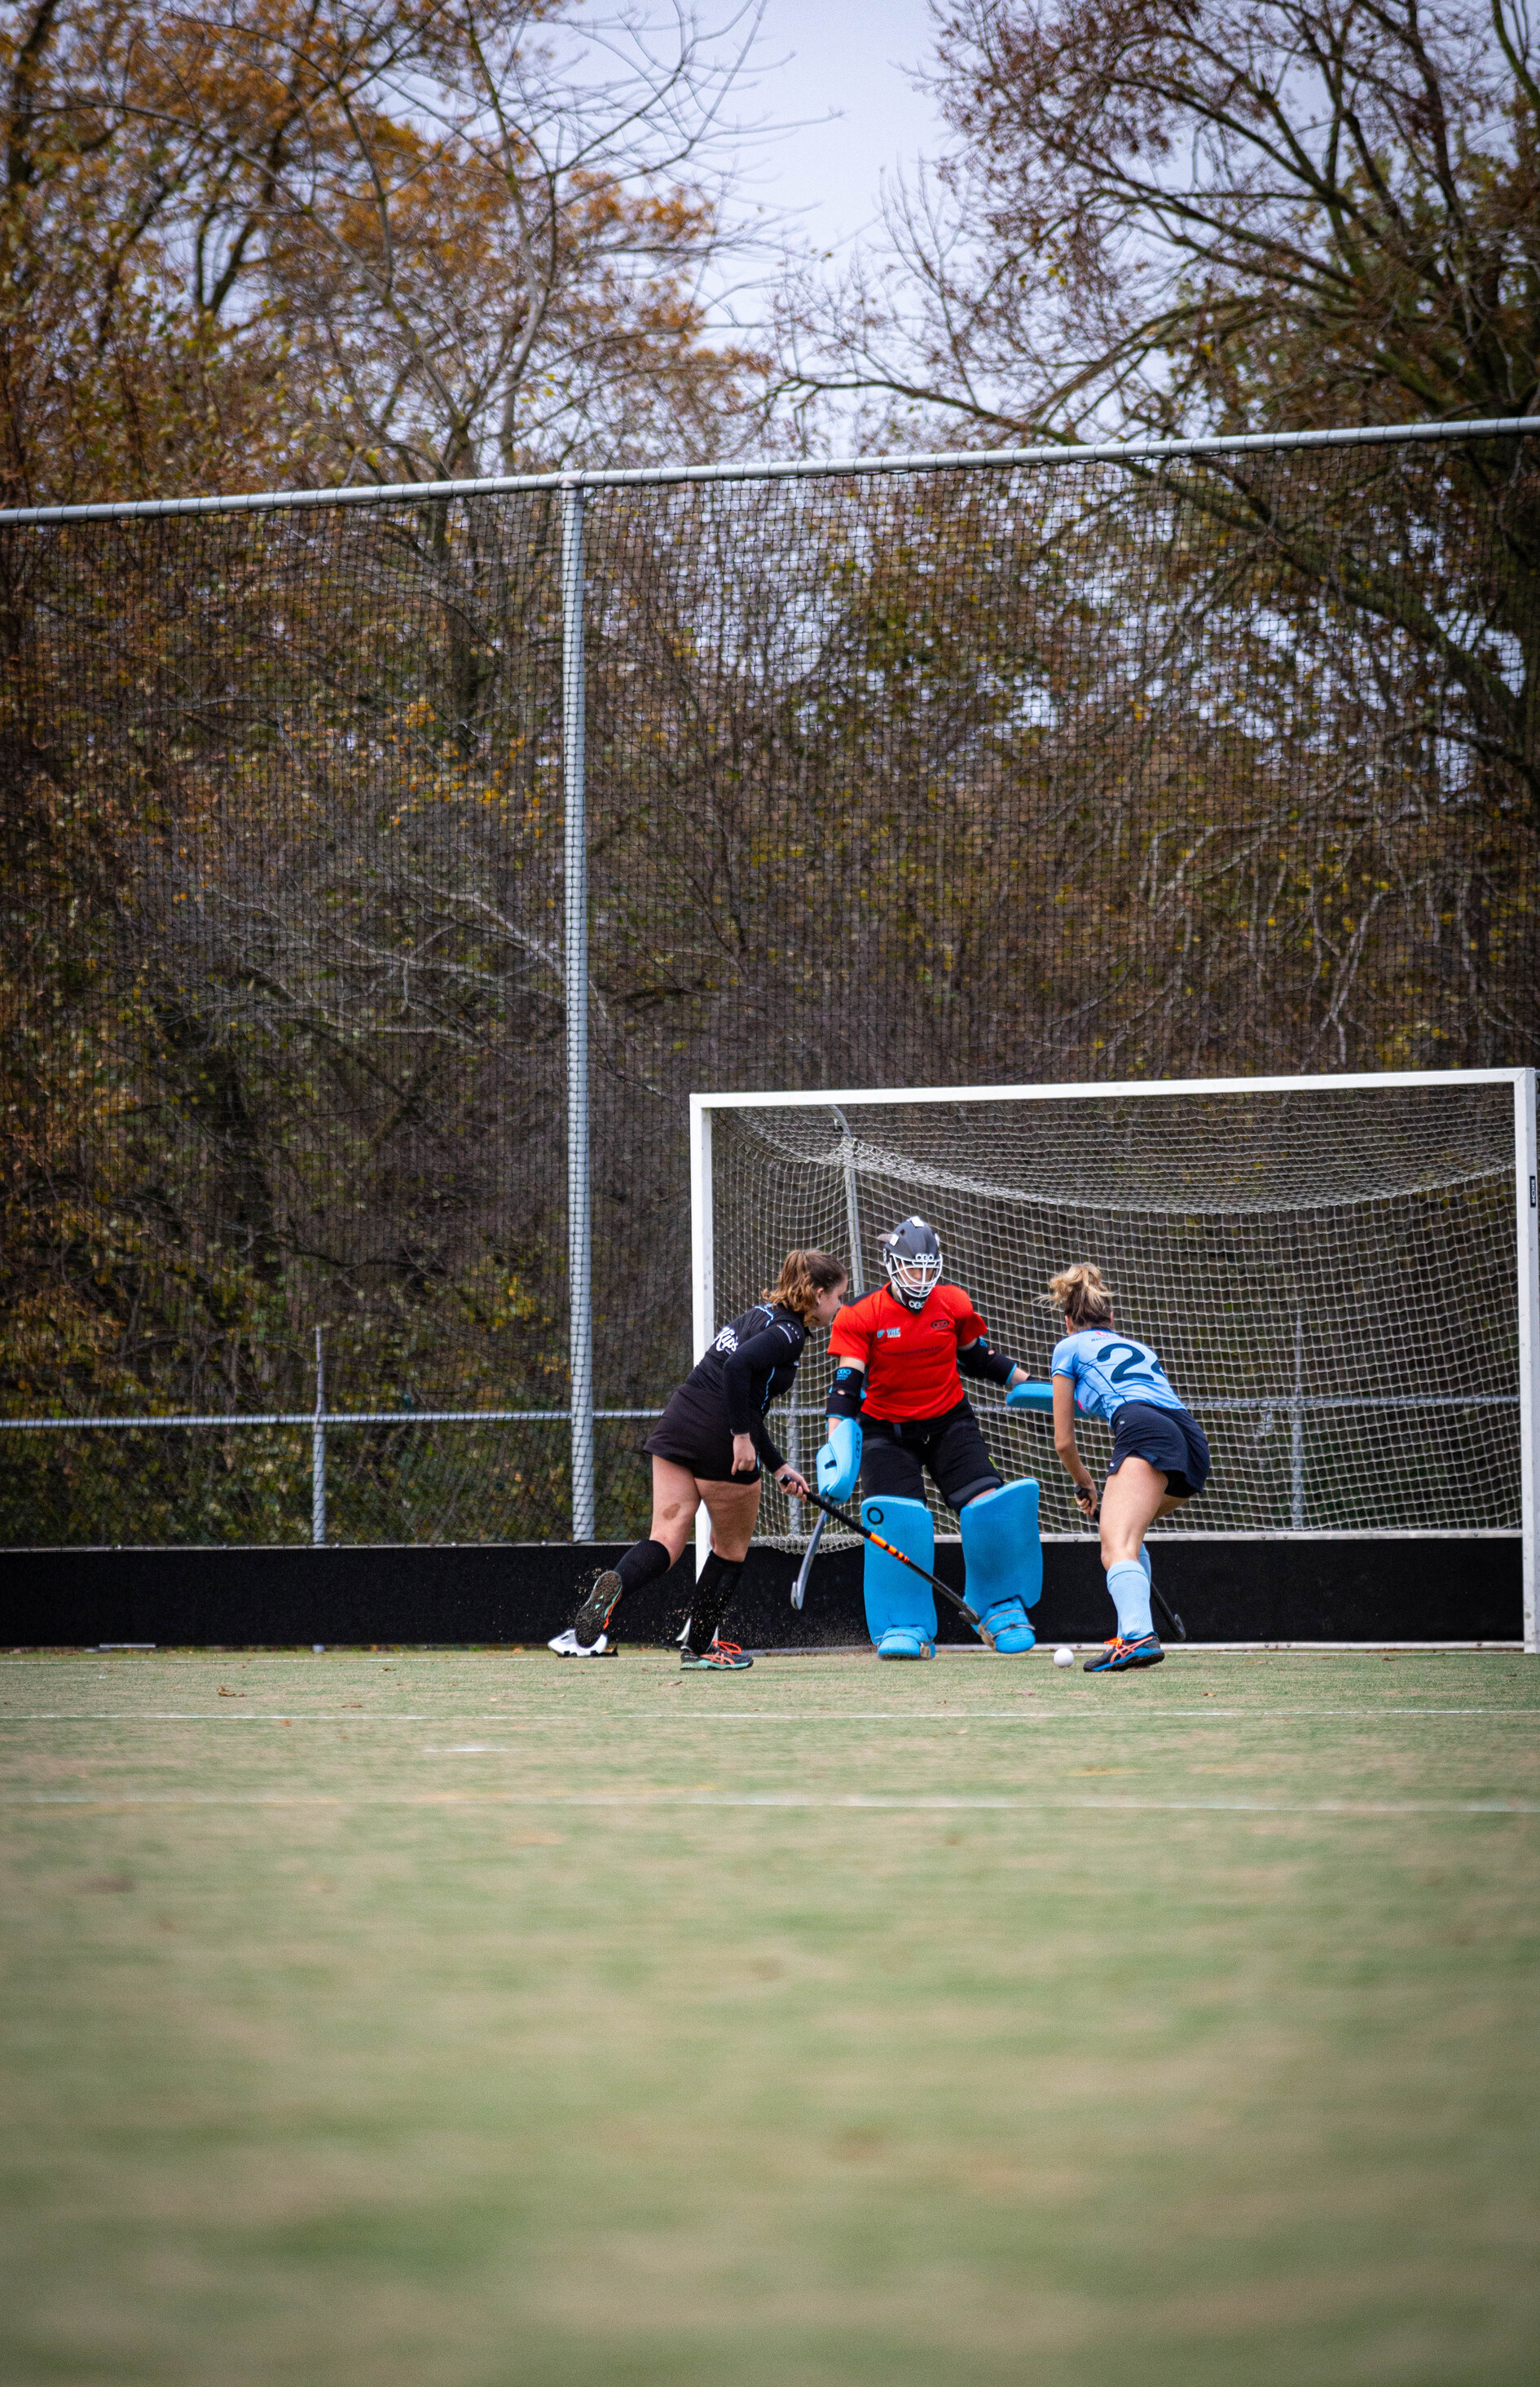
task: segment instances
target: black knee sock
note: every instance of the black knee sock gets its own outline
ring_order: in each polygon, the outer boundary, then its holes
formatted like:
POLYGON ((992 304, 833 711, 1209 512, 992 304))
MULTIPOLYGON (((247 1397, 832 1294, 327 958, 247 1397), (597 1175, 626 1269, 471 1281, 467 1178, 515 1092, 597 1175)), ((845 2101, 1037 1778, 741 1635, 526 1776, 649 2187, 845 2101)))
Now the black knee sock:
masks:
POLYGON ((726 1560, 713 1552, 708 1556, 695 1587, 688 1645, 693 1655, 701 1656, 709 1648, 735 1593, 743 1569, 744 1560, 726 1560))
POLYGON ((666 1572, 674 1562, 665 1546, 650 1537, 640 1541, 625 1553, 616 1568, 625 1592, 635 1592, 647 1583, 666 1572))

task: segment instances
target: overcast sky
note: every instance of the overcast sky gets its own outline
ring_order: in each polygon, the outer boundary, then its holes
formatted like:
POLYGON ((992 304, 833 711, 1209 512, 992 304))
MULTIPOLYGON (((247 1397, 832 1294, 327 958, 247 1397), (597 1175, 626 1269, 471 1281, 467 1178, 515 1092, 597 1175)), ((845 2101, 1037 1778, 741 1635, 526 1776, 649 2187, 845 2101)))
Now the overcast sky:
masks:
POLYGON ((883 172, 940 145, 941 128, 927 93, 914 90, 914 70, 931 52, 931 19, 922 0, 767 0, 759 56, 778 64, 763 66, 744 113, 802 126, 751 150, 747 157, 744 196, 776 209, 796 210, 810 243, 824 250, 848 241, 874 218, 883 172))

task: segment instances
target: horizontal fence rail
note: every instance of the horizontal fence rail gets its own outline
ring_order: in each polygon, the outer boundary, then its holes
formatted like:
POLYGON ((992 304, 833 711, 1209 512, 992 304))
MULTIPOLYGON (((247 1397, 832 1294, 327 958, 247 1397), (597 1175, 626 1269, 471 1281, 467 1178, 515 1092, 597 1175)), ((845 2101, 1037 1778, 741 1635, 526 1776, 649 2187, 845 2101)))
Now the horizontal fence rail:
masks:
POLYGON ((587 469, 405 484, 374 484, 297 491, 271 491, 196 498, 112 501, 0 510, 0 527, 387 504, 425 502, 570 490, 684 486, 776 481, 800 482, 923 472, 944 473, 1105 463, 1135 465, 1213 455, 1323 450, 1530 436, 1540 432, 1540 416, 1471 421, 1125 442, 1042 444, 1025 448, 698 465, 587 469))
MULTIPOLYGON (((97 1428, 196 1428, 314 1426, 318 1418, 328 1428, 365 1424, 413 1425, 436 1423, 537 1422, 570 1422, 570 1409, 507 1409, 433 1410, 413 1408, 402 1410, 319 1411, 177 1413, 86 1417, 66 1415, 22 1418, 0 1418, 0 1431, 81 1430, 97 1428)), ((663 1411, 654 1408, 595 1409, 595 1417, 606 1421, 659 1417, 663 1411)))
MULTIPOLYGON (((1519 1394, 1435 1393, 1392 1395, 1296 1396, 1291 1392, 1270 1398, 1260 1396, 1208 1400, 1197 1396, 1183 1405, 1193 1413, 1226 1413, 1243 1410, 1285 1413, 1296 1408, 1310 1409, 1497 1407, 1520 1407, 1519 1394)), ((101 1416, 0 1417, 0 1432, 107 1429, 314 1426, 319 1412, 305 1411, 101 1416)), ((366 1424, 482 1423, 506 1421, 569 1422, 568 1409, 411 1410, 323 1411, 319 1414, 327 1428, 366 1424)), ((662 1417, 663 1409, 655 1408, 598 1408, 592 1414, 602 1421, 662 1417)), ((1011 1424, 1030 1424, 1032 1415, 1002 1403, 980 1405, 1011 1424)), ((823 1407, 776 1410, 776 1418, 826 1419, 823 1407)))
MULTIPOLYGON (((311 1435, 310 1501, 310 1539, 317 1547, 327 1543, 326 1438, 334 1432, 374 1424, 395 1427, 448 1424, 524 1423, 571 1425, 571 1409, 400 1410, 333 1411, 316 1408, 301 1411, 152 1414, 92 1417, 0 1418, 0 1432, 60 1433, 102 1430, 177 1430, 249 1428, 304 1429, 311 1435)), ((655 1408, 591 1410, 590 1417, 601 1421, 655 1419, 663 1413, 655 1408)))
MULTIPOLYGON (((484 1425, 500 1423, 570 1425, 571 1409, 380 1409, 336 1411, 313 1408, 287 1411, 0 1418, 0 1433, 253 1428, 303 1429, 312 1434, 310 1538, 318 1547, 327 1542, 326 1439, 330 1433, 365 1426, 484 1425)), ((1245 1412, 1293 1423, 1297 1437, 1306 1412, 1493 1408, 1520 1408, 1521 1396, 1475 1393, 1418 1393, 1395 1395, 1319 1396, 1286 1393, 1270 1399, 1263 1395, 1224 1399, 1195 1397, 1187 1405, 1193 1414, 1212 1416, 1245 1412)), ((1272 1526, 1267 1534, 1319 1538, 1319 1532, 1304 1525, 1306 1480, 1303 1455, 1296 1439, 1289 1526, 1272 1526)), ((774 1418, 786 1428, 790 1464, 801 1468, 800 1429, 804 1421, 822 1427, 827 1419, 825 1408, 799 1404, 776 1409, 774 1418)), ((1010 1408, 1001 1400, 978 1403, 987 1421, 1040 1430, 1050 1423, 1045 1412, 1010 1408)), ((660 1408, 596 1408, 590 1414, 597 1422, 656 1420, 665 1413, 660 1408)), ((789 1533, 779 1538, 805 1542, 811 1531, 789 1500, 789 1533)), ((1455 1528, 1461 1538, 1501 1537, 1514 1528, 1455 1528)), ((1231 1538, 1168 1525, 1162 1534, 1180 1538, 1231 1538)), ((826 1540, 831 1549, 845 1538, 837 1531, 826 1540)))

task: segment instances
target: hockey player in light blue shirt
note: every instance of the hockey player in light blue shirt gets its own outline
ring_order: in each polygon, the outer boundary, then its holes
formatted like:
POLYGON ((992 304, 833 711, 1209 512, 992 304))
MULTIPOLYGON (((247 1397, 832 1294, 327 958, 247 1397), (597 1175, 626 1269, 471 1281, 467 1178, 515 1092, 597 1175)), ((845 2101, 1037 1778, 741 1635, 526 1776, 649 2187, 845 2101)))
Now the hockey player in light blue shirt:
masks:
POLYGON ((1053 1356, 1050 1375, 1068 1377, 1073 1386, 1075 1407, 1082 1413, 1110 1421, 1127 1402, 1136 1400, 1161 1408, 1179 1409, 1183 1408, 1153 1349, 1105 1326, 1072 1332, 1057 1342, 1053 1356))
POLYGON ((1074 1483, 1076 1501, 1088 1520, 1100 1516, 1103 1562, 1117 1618, 1117 1632, 1101 1657, 1087 1661, 1086 1672, 1118 1673, 1160 1663, 1165 1654, 1152 1625, 1150 1572, 1143 1534, 1152 1523, 1203 1490, 1211 1460, 1204 1432, 1177 1396, 1154 1349, 1115 1328, 1111 1293, 1095 1264, 1084 1261, 1052 1278, 1048 1296, 1070 1329, 1055 1345, 1052 1365, 1055 1449, 1074 1483), (1115 1437, 1105 1486, 1100 1497, 1075 1443, 1075 1412, 1110 1422, 1115 1437))

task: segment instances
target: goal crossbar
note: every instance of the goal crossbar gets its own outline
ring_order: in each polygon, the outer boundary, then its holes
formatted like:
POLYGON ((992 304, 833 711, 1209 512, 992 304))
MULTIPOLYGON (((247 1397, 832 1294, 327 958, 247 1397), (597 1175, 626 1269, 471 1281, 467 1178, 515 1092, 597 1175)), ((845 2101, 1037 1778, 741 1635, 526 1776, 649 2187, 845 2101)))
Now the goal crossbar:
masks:
POLYGON ((1058 1084, 1011 1084, 790 1092, 695 1092, 689 1097, 691 1111, 873 1105, 952 1103, 1145 1100, 1188 1096, 1468 1086, 1476 1083, 1534 1084, 1535 1071, 1521 1067, 1496 1067, 1462 1070, 1344 1073, 1152 1080, 1097 1080, 1058 1084))

